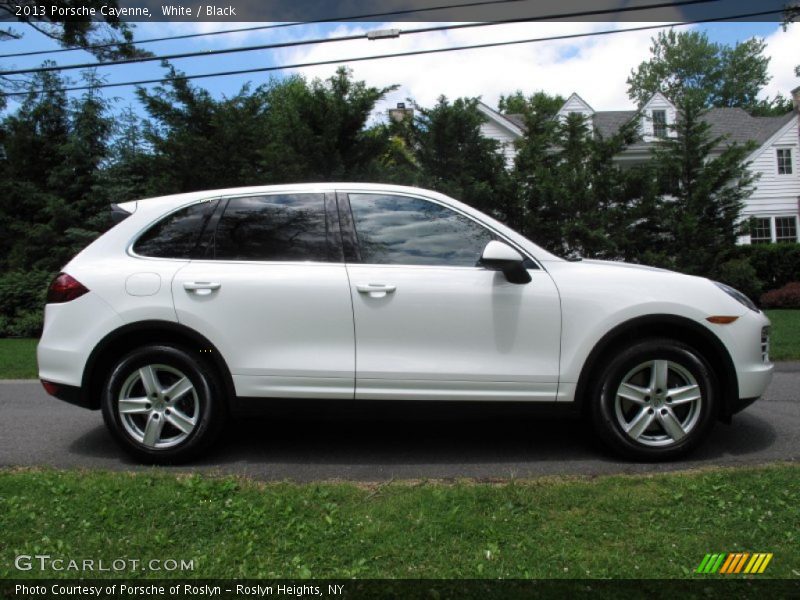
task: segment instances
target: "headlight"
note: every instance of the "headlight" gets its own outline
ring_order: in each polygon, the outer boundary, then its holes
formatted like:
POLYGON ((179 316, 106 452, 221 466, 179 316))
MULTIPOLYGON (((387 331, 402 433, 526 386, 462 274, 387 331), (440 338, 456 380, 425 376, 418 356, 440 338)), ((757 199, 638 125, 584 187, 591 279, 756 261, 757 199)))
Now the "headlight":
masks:
POLYGON ((749 309, 756 312, 761 312, 751 299, 741 292, 725 284, 714 281, 713 283, 719 288, 727 294, 749 309))

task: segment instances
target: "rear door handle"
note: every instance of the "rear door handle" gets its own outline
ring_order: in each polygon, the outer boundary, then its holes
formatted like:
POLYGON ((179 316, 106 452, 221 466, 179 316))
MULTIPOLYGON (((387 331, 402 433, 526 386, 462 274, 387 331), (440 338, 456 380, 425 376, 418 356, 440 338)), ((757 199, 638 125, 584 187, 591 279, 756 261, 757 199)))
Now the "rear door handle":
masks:
POLYGON ((357 284, 356 288, 359 293, 368 294, 370 297, 377 298, 385 297, 387 294, 395 292, 396 289, 396 285, 388 284, 370 283, 368 284, 357 284))
POLYGON ((195 292, 196 295, 209 295, 213 291, 217 290, 221 287, 221 283, 215 282, 185 282, 183 285, 184 289, 191 292, 195 292))

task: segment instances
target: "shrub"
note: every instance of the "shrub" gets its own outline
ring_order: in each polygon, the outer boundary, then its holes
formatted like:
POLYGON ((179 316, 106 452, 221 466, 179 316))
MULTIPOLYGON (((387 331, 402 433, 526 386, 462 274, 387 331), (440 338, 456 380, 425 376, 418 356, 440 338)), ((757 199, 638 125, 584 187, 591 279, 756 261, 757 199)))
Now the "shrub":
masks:
POLYGON ((765 308, 800 308, 800 282, 795 281, 789 283, 778 289, 767 292, 761 296, 761 306, 765 308))
POLYGON ((758 277, 763 284, 764 290, 771 290, 779 288, 790 282, 797 281, 800 273, 800 244, 788 243, 781 243, 777 244, 751 245, 738 246, 734 258, 747 259, 754 268, 758 277))
POLYGON ((737 289, 755 301, 762 291, 762 283, 757 274, 756 270, 746 258, 737 258, 724 263, 720 265, 717 277, 721 282, 737 289))
POLYGON ((43 309, 47 287, 54 274, 44 271, 10 271, 0 275, 0 337, 13 336, 36 337, 41 333, 43 317, 43 309))

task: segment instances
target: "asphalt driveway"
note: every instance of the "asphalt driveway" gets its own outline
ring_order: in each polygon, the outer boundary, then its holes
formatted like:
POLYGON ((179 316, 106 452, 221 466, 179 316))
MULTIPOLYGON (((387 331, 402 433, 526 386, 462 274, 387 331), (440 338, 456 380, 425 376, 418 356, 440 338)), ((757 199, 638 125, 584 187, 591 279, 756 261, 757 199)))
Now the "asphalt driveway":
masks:
MULTIPOLYGON (((564 474, 584 475, 652 472, 717 465, 756 464, 771 461, 800 459, 800 363, 781 363, 765 397, 735 417, 732 425, 717 424, 709 441, 685 461, 661 465, 641 464, 622 461, 600 449, 587 426, 579 421, 493 416, 451 419, 421 418, 394 420, 386 418, 331 419, 288 417, 239 421, 228 427, 223 439, 204 460, 192 465, 158 468, 177 472, 196 471, 241 474, 261 479, 382 481, 392 479, 440 478, 467 478, 489 479, 564 474)), ((0 466, 50 466, 60 468, 96 468, 116 470, 154 470, 134 463, 118 449, 103 425, 101 415, 47 397, 38 382, 0 382, 0 466)))

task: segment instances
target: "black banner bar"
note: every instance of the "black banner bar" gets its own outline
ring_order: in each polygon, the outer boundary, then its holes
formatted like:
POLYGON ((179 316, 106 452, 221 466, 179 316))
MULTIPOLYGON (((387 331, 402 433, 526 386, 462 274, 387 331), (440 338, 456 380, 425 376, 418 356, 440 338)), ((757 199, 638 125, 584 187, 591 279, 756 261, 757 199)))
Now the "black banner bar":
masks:
POLYGON ((19 600, 49 599, 70 600, 93 598, 127 599, 146 598, 157 600, 206 598, 219 600, 272 598, 338 600, 357 600, 377 598, 385 600, 502 600, 541 598, 636 598, 659 599, 724 598, 729 599, 800 598, 800 580, 788 580, 753 578, 727 578, 723 576, 698 576, 684 580, 464 580, 157 580, 91 579, 33 580, 0 580, 0 595, 4 598, 19 600))
POLYGON ((18 20, 47 21, 68 19, 74 21, 104 20, 110 17, 130 22, 180 21, 249 22, 398 21, 452 22, 491 21, 521 19, 612 22, 681 22, 711 19, 732 19, 738 15, 761 11, 776 10, 773 15, 736 19, 780 22, 783 18, 784 0, 701 0, 689 5, 676 0, 674 6, 662 0, 383 0, 349 0, 345 2, 326 0, 69 0, 29 0, 0 13, 0 22, 18 20), (566 14, 574 15, 558 18, 553 16, 566 14), (606 12, 623 8, 627 10, 618 12, 606 12))

